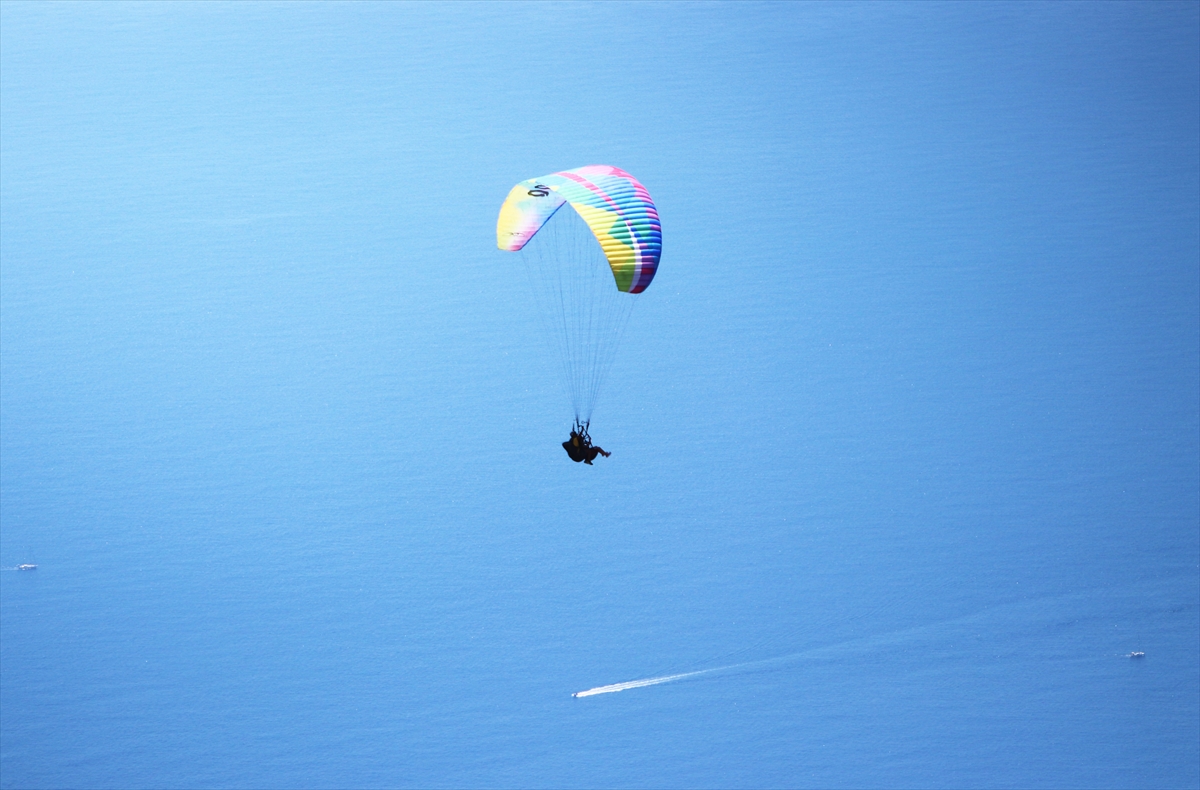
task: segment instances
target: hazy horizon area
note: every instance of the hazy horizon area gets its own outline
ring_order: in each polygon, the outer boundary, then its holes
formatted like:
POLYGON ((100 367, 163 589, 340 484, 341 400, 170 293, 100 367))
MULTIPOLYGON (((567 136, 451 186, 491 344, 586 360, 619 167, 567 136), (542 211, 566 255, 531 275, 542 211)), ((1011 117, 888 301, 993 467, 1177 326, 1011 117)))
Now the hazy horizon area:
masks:
POLYGON ((1200 3, 35 3, 0 1, 0 599, 0 788, 1200 788, 1200 3), (574 416, 517 255, 496 249, 496 214, 514 183, 590 163, 620 166, 645 184, 662 218, 662 265, 631 313, 590 427, 611 458, 572 464, 561 447, 574 416))

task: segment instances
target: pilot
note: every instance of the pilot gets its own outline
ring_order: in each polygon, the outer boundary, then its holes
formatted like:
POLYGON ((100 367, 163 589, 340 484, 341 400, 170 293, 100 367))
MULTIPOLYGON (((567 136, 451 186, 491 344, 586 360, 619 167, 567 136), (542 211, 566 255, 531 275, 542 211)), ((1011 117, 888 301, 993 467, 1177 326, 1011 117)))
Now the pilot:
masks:
POLYGON ((589 437, 585 434, 580 433, 577 429, 572 429, 569 440, 561 443, 570 458, 576 462, 583 462, 590 465, 598 455, 608 457, 612 454, 599 447, 592 445, 589 437))

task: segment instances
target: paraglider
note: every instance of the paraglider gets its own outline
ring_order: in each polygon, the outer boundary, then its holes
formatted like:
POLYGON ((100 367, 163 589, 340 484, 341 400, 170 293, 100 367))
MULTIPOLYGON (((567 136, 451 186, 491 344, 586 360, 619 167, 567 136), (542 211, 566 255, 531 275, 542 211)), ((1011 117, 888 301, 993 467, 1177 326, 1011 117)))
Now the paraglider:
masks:
POLYGON ((589 464, 599 455, 611 455, 592 444, 588 431, 598 395, 613 362, 637 295, 647 288, 657 272, 661 251, 661 226, 656 208, 644 186, 626 171, 607 165, 591 165, 523 181, 512 188, 500 210, 497 226, 497 244, 501 250, 520 253, 538 309, 557 348, 564 387, 575 411, 571 437, 562 445, 572 460, 589 464), (571 211, 559 211, 569 204, 571 211))

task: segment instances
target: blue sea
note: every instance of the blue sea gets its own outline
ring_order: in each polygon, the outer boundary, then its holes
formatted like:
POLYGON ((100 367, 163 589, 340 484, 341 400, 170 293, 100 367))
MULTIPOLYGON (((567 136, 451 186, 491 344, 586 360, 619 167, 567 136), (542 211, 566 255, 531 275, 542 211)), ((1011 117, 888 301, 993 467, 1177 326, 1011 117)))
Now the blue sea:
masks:
POLYGON ((0 788, 1200 788, 1200 3, 38 3, 0 2, 0 566, 0 788), (495 247, 496 212, 517 181, 596 162, 622 167, 646 185, 662 217, 664 252, 656 281, 637 302, 591 425, 610 458, 573 465, 561 450, 572 416, 518 263, 495 247), (581 699, 575 691, 710 668, 713 672, 581 699))

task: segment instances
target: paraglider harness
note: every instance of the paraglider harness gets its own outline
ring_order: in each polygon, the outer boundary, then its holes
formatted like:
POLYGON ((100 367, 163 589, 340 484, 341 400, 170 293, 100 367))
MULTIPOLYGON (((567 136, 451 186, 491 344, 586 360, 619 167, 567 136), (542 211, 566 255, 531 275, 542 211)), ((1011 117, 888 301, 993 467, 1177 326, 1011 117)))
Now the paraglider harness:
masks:
POLYGON ((580 442, 579 446, 584 449, 592 447, 591 437, 587 431, 591 421, 581 422, 576 418, 572 431, 573 436, 578 437, 580 442))
POLYGON ((562 446, 572 461, 585 463, 591 465, 593 460, 599 453, 607 457, 609 454, 600 448, 594 446, 588 431, 589 423, 576 420, 571 431, 571 437, 562 446))

